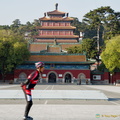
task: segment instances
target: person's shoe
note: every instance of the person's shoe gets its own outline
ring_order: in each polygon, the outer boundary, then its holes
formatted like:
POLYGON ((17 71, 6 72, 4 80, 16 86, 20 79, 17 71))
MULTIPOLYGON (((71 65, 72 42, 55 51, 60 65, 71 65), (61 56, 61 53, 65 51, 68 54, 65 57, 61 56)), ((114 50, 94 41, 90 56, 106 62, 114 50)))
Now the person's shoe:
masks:
POLYGON ((33 118, 29 116, 27 118, 31 120, 33 120, 33 118))
POLYGON ((33 118, 29 116, 25 117, 23 117, 23 120, 33 120, 33 118))
POLYGON ((27 117, 23 117, 23 120, 27 120, 27 117))

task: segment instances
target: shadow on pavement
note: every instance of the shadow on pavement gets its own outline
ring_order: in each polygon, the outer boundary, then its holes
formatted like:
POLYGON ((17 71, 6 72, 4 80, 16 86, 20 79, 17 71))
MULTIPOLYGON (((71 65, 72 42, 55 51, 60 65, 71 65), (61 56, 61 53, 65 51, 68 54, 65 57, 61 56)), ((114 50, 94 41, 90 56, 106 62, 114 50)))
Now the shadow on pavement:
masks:
POLYGON ((108 101, 120 101, 120 98, 109 98, 108 101))

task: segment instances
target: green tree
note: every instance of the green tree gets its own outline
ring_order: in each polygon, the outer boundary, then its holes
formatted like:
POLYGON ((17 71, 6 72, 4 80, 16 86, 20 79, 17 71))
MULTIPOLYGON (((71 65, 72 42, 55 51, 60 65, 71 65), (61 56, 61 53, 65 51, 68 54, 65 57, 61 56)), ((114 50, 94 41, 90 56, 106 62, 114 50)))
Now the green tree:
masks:
POLYGON ((98 52, 100 47, 99 46, 103 44, 102 38, 104 35, 106 31, 105 28, 106 25, 107 27, 109 23, 110 26, 110 21, 114 20, 109 16, 115 15, 114 14, 114 10, 112 9, 108 6, 106 7, 102 7, 89 12, 90 13, 85 14, 84 17, 83 21, 87 24, 88 24, 89 28, 92 29, 96 30, 97 31, 96 34, 97 38, 98 50, 98 52))
POLYGON ((110 39, 115 36, 120 34, 120 12, 114 12, 114 14, 109 15, 107 19, 107 21, 104 27, 105 27, 106 31, 106 34, 104 35, 104 39, 110 39))
POLYGON ((89 29, 87 24, 84 22, 80 22, 78 18, 74 18, 73 16, 74 19, 72 23, 72 26, 75 26, 76 28, 74 32, 76 35, 80 35, 80 31, 81 32, 84 34, 84 38, 94 38, 92 37, 96 36, 96 31, 94 30, 89 29))
POLYGON ((110 72, 114 72, 116 69, 120 69, 120 36, 116 36, 118 37, 115 37, 106 42, 106 47, 104 51, 102 52, 101 56, 102 60, 106 67, 110 72))
POLYGON ((40 25, 40 20, 36 19, 34 19, 33 25, 36 26, 40 26, 41 24, 40 25))
POLYGON ((39 24, 38 20, 34 20, 33 24, 32 22, 31 24, 29 21, 24 25, 19 26, 19 32, 24 35, 27 33, 29 35, 26 35, 30 37, 28 38, 33 38, 31 37, 38 34, 38 33, 36 29, 37 24, 39 27, 40 23, 39 24))
POLYGON ((96 41, 95 41, 92 39, 83 39, 82 44, 82 50, 86 52, 87 58, 96 58, 97 51, 96 46, 96 41))
POLYGON ((81 53, 86 53, 87 58, 92 58, 96 59, 96 56, 98 52, 97 53, 96 42, 92 39, 83 39, 82 44, 78 46, 75 46, 67 48, 66 49, 68 53, 74 53, 72 54, 81 53))
POLYGON ((2 75, 4 81, 4 78, 7 73, 12 71, 17 65, 21 64, 26 60, 29 58, 30 54, 27 48, 27 44, 24 39, 24 38, 19 35, 15 34, 10 31, 5 31, 1 30, 0 33, 0 71, 2 75))
POLYGON ((21 23, 19 19, 17 19, 13 21, 13 25, 17 27, 17 26, 21 25, 21 23))
POLYGON ((75 32, 74 30, 74 34, 79 35, 81 30, 80 29, 80 25, 81 23, 78 18, 74 17, 72 18, 74 19, 71 25, 76 27, 75 32))
POLYGON ((79 46, 75 46, 67 48, 66 49, 68 53, 73 54, 79 53, 83 53, 82 48, 82 46, 80 44, 79 46))
POLYGON ((11 28, 7 25, 0 25, 0 30, 4 30, 2 29, 6 30, 9 30, 11 28))
POLYGON ((19 19, 15 19, 17 20, 14 20, 12 25, 10 27, 12 31, 19 33, 19 27, 21 24, 20 20, 19 19))

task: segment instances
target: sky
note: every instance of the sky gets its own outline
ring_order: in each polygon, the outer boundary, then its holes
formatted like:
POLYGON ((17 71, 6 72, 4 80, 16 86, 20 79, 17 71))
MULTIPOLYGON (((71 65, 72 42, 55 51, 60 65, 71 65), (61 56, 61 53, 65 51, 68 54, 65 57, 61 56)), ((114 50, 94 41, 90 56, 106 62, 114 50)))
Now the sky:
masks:
POLYGON ((82 21, 84 15, 90 11, 101 7, 102 6, 109 6, 116 12, 120 12, 120 0, 0 0, 0 25, 11 25, 14 20, 19 19, 21 22, 21 24, 26 24, 26 22, 34 22, 34 19, 38 19, 44 16, 44 13, 47 12, 55 10, 55 4, 58 3, 58 10, 64 12, 69 13, 69 17, 76 17, 80 20, 78 21, 82 21))

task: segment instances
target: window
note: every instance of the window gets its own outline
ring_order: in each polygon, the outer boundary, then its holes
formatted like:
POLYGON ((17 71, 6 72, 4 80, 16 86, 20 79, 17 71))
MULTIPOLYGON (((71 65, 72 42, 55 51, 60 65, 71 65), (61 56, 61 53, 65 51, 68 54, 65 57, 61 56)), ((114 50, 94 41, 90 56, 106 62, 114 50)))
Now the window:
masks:
POLYGON ((48 32, 47 30, 47 35, 52 35, 52 31, 50 29, 48 32))
POLYGON ((59 35, 60 34, 61 35, 65 35, 65 31, 60 31, 59 35))
POLYGON ((70 35, 70 31, 66 31, 66 35, 70 35))
POLYGON ((53 26, 53 23, 51 22, 49 22, 49 26, 53 26))
POLYGON ((66 22, 66 26, 70 26, 70 22, 66 22))
POLYGON ((48 23, 47 22, 43 22, 43 26, 48 26, 48 23))
POLYGON ((70 31, 70 35, 73 35, 73 31, 70 31))
POLYGON ((53 31, 53 35, 59 35, 59 31, 55 30, 57 31, 53 31))
POLYGON ((55 26, 59 26, 59 22, 55 22, 54 24, 55 26))
POLYGON ((101 75, 93 75, 93 80, 101 80, 101 75))
POLYGON ((62 22, 61 21, 60 26, 65 26, 65 24, 66 23, 62 22))
POLYGON ((44 32, 43 30, 42 35, 46 35, 47 34, 45 30, 44 32))

